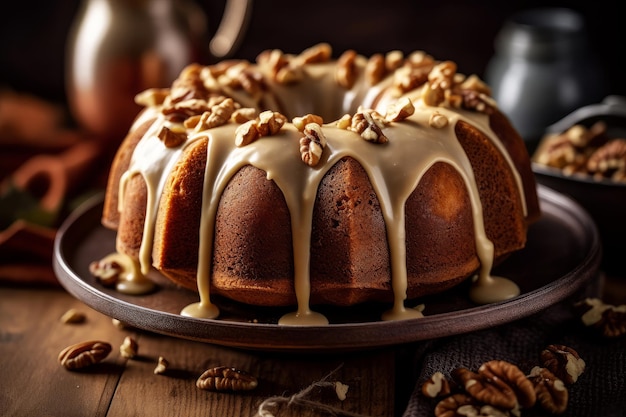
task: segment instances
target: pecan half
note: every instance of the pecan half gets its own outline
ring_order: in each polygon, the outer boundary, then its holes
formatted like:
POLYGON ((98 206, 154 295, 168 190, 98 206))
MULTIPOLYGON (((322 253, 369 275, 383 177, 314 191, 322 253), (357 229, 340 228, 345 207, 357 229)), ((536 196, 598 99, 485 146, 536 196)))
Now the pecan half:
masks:
POLYGON ((351 89, 356 81, 356 68, 355 64, 357 53, 353 50, 347 50, 338 58, 335 76, 337 83, 341 86, 346 89, 351 89))
MULTIPOLYGON (((515 365, 503 360, 493 360, 483 364, 477 372, 487 377, 489 381, 495 381, 500 380, 507 384, 514 392, 520 406, 527 408, 532 407, 536 400, 536 396, 532 384, 521 370, 515 365)), ((488 403, 496 406, 498 404, 488 403)))
POLYGON ((540 357, 542 365, 567 384, 575 383, 584 371, 586 366, 585 362, 574 349, 563 345, 551 344, 541 352, 540 357))
POLYGON ((369 58, 365 67, 365 76, 366 80, 369 85, 375 85, 381 81, 385 77, 386 73, 385 63, 385 59, 383 55, 378 53, 373 55, 369 58))
POLYGON ((472 396, 462 393, 458 393, 447 397, 438 402, 438 403, 435 407, 434 413, 436 417, 456 417, 462 415, 458 413, 461 408, 470 406, 472 407, 478 405, 478 403, 472 396))
POLYGON ((320 125, 316 123, 310 123, 305 126, 303 132, 304 136, 300 140, 300 150, 302 161, 311 167, 316 166, 319 162, 326 144, 326 139, 320 125))
POLYGON ((500 408, 509 409, 513 409, 517 404, 517 398, 513 390, 503 381, 498 378, 491 379, 481 374, 473 372, 465 368, 458 368, 453 371, 452 376, 460 385, 464 387, 465 391, 477 400, 483 403, 490 404, 500 408))
POLYGON ((257 379, 248 373, 237 369, 233 367, 219 366, 207 370, 200 376, 196 382, 196 386, 201 389, 213 391, 244 391, 251 390, 257 387, 258 383, 257 379))
POLYGON ((554 414, 558 414, 564 412, 567 407, 569 394, 564 382, 558 378, 546 368, 539 367, 535 367, 530 371, 529 379, 533 385, 535 390, 538 404, 544 409, 554 414))
POLYGON ((457 368, 452 373, 453 378, 473 397, 482 403, 490 405, 500 409, 510 410, 519 407, 531 407, 535 402, 536 398, 532 385, 526 376, 520 371, 518 367, 508 362, 500 360, 495 360, 484 363, 479 369, 478 374, 465 368, 457 368))
POLYGON ((59 361, 62 366, 69 370, 78 370, 92 365, 101 361, 108 356, 112 349, 111 345, 108 343, 100 341, 87 341, 68 346, 59 353, 58 358, 59 361))
POLYGON ((359 109, 359 111, 352 117, 350 130, 360 134, 362 138, 370 142, 382 144, 388 142, 388 138, 384 134, 382 130, 385 126, 386 120, 378 113, 374 110, 368 109, 359 109))

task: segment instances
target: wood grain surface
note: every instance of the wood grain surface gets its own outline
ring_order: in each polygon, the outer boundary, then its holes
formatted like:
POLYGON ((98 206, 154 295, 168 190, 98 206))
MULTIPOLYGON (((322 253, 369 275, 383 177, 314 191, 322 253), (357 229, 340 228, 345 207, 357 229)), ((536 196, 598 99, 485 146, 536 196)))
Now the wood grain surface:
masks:
MULTIPOLYGON (((0 367, 2 374, 0 381, 0 414, 4 416, 221 416, 254 416, 262 402, 271 397, 290 397, 332 373, 327 381, 339 381, 349 386, 346 400, 340 401, 331 386, 313 389, 305 399, 360 415, 381 417, 401 415, 413 385, 408 364, 404 360, 403 348, 391 348, 336 354, 260 352, 223 347, 115 326, 110 318, 90 308, 60 288, 6 286, 0 286, 0 367), (257 377, 260 383, 255 390, 246 392, 215 392, 200 390, 195 385, 196 379, 206 369, 224 365, 246 371, 257 377), (110 343, 114 349, 105 360, 82 371, 68 371, 57 361, 58 353, 68 345, 88 340, 100 340, 110 343), (138 357, 127 360, 118 352, 125 336, 133 336, 139 345, 138 357), (73 308, 86 314, 86 321, 76 324, 64 324, 60 319, 65 312, 73 308), (160 355, 166 358, 170 364, 165 374, 156 376, 153 372, 160 355)), ((303 407, 293 405, 268 408, 275 416, 324 416, 314 404, 303 407)))

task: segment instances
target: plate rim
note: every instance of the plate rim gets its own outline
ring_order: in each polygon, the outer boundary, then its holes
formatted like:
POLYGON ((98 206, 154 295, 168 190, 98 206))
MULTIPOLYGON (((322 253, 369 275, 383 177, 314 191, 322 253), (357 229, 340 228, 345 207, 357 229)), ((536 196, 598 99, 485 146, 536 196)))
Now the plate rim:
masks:
POLYGON ((357 323, 338 323, 325 326, 285 326, 269 323, 249 323, 211 319, 199 319, 137 305, 114 297, 89 284, 74 271, 63 250, 66 237, 81 218, 102 205, 104 194, 98 194, 85 202, 69 215, 59 228, 54 243, 53 268, 62 286, 72 295, 97 311, 137 328, 169 336, 238 348, 251 348, 270 351, 338 351, 391 346, 472 332, 511 322, 535 314, 572 295, 597 275, 601 256, 601 245, 598 230, 586 211, 571 198, 540 183, 537 188, 541 204, 565 211, 584 228, 589 249, 580 263, 567 273, 542 286, 505 301, 461 310, 440 313, 422 318, 397 321, 381 321, 357 323), (474 324, 462 331, 453 325, 450 333, 450 318, 461 313, 464 319, 478 317, 483 320, 470 320, 474 324), (565 295, 550 303, 542 302, 545 296, 558 290, 565 295), (288 340, 292 343, 277 344, 271 340, 278 334, 282 341, 288 340), (146 317, 159 320, 159 325, 146 325, 146 317), (231 336, 245 331, 249 337, 244 338, 231 336), (513 310, 522 306, 522 310, 514 314, 513 310), (386 339, 380 336, 395 335, 386 339))

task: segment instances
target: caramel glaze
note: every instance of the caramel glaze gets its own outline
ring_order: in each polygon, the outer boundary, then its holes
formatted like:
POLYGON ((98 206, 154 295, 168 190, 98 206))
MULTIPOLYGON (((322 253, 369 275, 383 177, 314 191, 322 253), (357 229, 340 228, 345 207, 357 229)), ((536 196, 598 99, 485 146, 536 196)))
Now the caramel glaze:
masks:
MULTIPOLYGON (((232 122, 196 133, 190 133, 186 144, 176 148, 166 148, 156 135, 166 122, 158 107, 147 108, 132 128, 146 130, 134 151, 129 168, 120 180, 119 207, 124 205, 123 200, 128 182, 139 174, 145 183, 147 204, 139 253, 140 270, 145 276, 151 267, 151 255, 159 202, 169 172, 173 170, 184 149, 200 141, 207 141, 207 157, 201 213, 197 279, 200 301, 184 308, 180 314, 196 317, 217 318, 220 309, 211 302, 211 257, 202 255, 212 253, 215 221, 219 202, 226 185, 241 168, 249 165, 262 170, 281 190, 290 214, 293 251, 294 273, 293 279, 298 309, 280 318, 279 325, 326 325, 328 319, 310 308, 310 249, 313 208, 318 188, 323 177, 333 166, 346 157, 353 158, 364 168, 378 198, 385 223, 391 264, 393 306, 381 316, 384 321, 422 317, 421 311, 404 307, 407 296, 406 238, 405 229, 405 203, 426 172, 437 163, 444 163, 456 169, 465 184, 471 204, 476 248, 480 268, 472 286, 471 296, 477 303, 487 303, 508 299, 519 294, 519 288, 509 279, 491 276, 495 248, 487 236, 483 219, 483 210, 471 163, 455 132, 458 123, 466 123, 473 126, 492 142, 510 165, 526 215, 525 197, 520 177, 505 148, 490 127, 489 116, 473 111, 428 106, 421 101, 421 88, 408 93, 415 107, 415 113, 403 121, 389 123, 382 131, 390 140, 384 144, 376 144, 366 141, 357 133, 336 127, 336 122, 326 123, 321 128, 328 142, 318 165, 311 167, 302 162, 299 147, 300 132, 290 123, 286 123, 277 135, 262 137, 249 145, 237 147, 234 140, 237 124, 232 122), (447 125, 440 128, 431 127, 428 121, 435 111, 448 119, 447 125)), ((305 81, 290 85, 274 84, 268 76, 268 93, 254 99, 223 87, 223 94, 231 96, 243 105, 278 109, 289 118, 310 113, 323 115, 324 120, 334 120, 346 113, 354 114, 360 106, 383 112, 397 98, 390 93, 390 76, 374 87, 369 87, 361 75, 349 91, 338 87, 334 78, 334 63, 306 65, 305 81)), ((356 63, 361 67, 365 64, 360 56, 356 63)))

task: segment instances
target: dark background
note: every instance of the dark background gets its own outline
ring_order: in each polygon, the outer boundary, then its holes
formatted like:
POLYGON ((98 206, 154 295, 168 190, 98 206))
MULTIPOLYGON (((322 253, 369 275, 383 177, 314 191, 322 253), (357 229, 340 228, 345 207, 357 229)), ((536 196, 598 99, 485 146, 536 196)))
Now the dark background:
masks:
MULTIPOLYGON (((482 76, 492 54, 494 38, 505 20, 517 11, 540 6, 568 7, 581 12, 586 20, 589 37, 593 50, 603 69, 610 94, 626 94, 626 83, 622 63, 626 54, 623 18, 617 11, 617 4, 606 0, 582 2, 562 1, 411 1, 407 0, 359 1, 320 0, 315 2, 279 1, 259 1, 254 4, 250 26, 243 43, 234 57, 253 60, 263 49, 276 48, 295 53, 322 41, 330 42, 336 55, 349 48, 365 55, 397 49, 408 53, 417 49, 425 50, 439 60, 450 59, 458 63, 459 71, 467 74, 474 73, 482 76)), ((30 1, 12 1, 4 6, 3 21, 0 25, 0 88, 8 88, 20 92, 32 93, 54 102, 65 103, 64 82, 64 50, 68 31, 81 0, 34 0, 30 1)), ((214 31, 222 14, 224 1, 197 0, 198 4, 206 11, 210 30, 214 31)))

